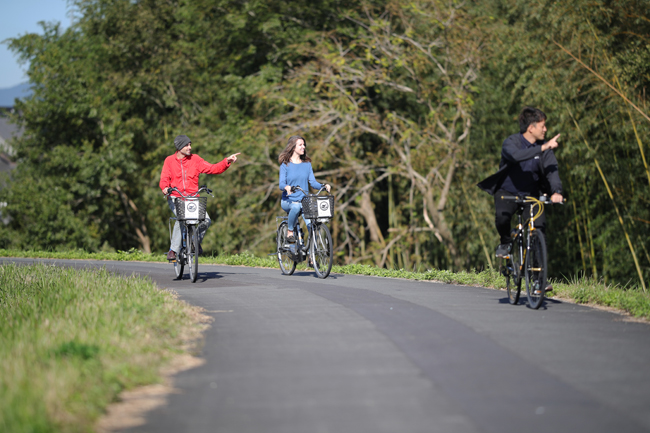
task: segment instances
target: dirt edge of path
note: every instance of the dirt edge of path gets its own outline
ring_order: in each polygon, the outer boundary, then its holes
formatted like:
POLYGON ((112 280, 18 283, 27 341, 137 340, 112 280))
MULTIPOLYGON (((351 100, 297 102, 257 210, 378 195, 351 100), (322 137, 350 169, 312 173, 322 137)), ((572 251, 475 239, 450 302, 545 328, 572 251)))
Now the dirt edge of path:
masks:
MULTIPOLYGON (((192 320, 193 324, 181 332, 181 338, 184 343, 182 347, 183 353, 173 355, 169 360, 159 371, 161 383, 142 386, 132 389, 123 391, 118 395, 118 400, 107 407, 104 415, 100 417, 95 426, 95 432, 100 433, 113 433, 146 424, 146 416, 148 412, 167 403, 167 397, 171 394, 180 392, 174 386, 174 376, 180 372, 196 368, 205 364, 205 360, 195 355, 199 352, 203 344, 203 332, 208 329, 213 318, 207 315, 207 311, 202 308, 190 305, 182 301, 185 306, 192 320)), ((177 293, 169 291, 171 293, 177 298, 177 293)))

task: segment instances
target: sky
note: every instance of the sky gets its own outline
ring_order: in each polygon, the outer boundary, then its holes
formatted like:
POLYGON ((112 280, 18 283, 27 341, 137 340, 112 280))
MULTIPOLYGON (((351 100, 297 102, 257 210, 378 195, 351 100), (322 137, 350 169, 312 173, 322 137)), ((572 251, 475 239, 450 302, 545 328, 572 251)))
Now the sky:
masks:
POLYGON ((70 17, 66 14, 70 10, 67 0, 0 0, 0 89, 9 88, 27 81, 25 73, 28 65, 19 65, 18 58, 7 48, 7 44, 1 41, 28 33, 43 33, 42 28, 38 25, 38 21, 55 22, 60 22, 62 30, 70 26, 70 17))

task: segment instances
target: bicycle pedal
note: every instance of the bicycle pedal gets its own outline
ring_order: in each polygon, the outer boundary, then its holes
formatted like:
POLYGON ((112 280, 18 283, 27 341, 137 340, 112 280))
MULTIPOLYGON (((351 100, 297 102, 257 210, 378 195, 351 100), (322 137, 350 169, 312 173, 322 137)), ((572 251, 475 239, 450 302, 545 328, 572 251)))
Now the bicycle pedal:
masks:
POLYGON ((175 259, 173 260, 169 260, 169 263, 175 263, 178 261, 175 259))

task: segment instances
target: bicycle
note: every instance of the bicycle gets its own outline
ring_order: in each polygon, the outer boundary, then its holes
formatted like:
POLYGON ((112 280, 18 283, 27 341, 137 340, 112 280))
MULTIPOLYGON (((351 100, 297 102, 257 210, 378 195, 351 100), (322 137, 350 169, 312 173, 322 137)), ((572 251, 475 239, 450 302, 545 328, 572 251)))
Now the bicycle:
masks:
POLYGON ((517 213, 518 223, 511 233, 512 241, 510 253, 504 260, 501 270, 506 279, 506 286, 508 294, 509 303, 514 305, 518 303, 520 297, 522 278, 522 272, 526 282, 526 290, 529 306, 534 309, 538 309, 542 305, 545 295, 547 284, 547 252, 544 234, 539 228, 535 227, 534 222, 544 211, 544 205, 552 202, 546 201, 547 197, 543 196, 538 199, 533 197, 501 196, 502 200, 514 200, 518 205, 517 213), (522 216, 527 204, 530 204, 530 216, 526 223, 522 223, 522 216), (534 210, 537 204, 538 209, 536 214, 534 210))
POLYGON ((199 236, 199 226, 205 221, 207 202, 207 197, 198 197, 198 194, 204 191, 214 197, 211 190, 204 185, 200 187, 196 193, 191 195, 185 195, 175 187, 170 188, 168 192, 175 191, 179 193, 181 197, 176 197, 175 203, 176 217, 169 218, 169 222, 170 240, 172 237, 172 221, 178 221, 182 232, 182 241, 181 248, 177 256, 176 260, 173 260, 176 279, 182 279, 185 265, 189 265, 190 278, 192 283, 196 282, 198 276, 199 236))
POLYGON ((302 212, 303 218, 311 220, 308 242, 304 242, 302 230, 298 224, 295 230, 295 243, 287 243, 288 216, 276 217, 277 230, 276 234, 277 248, 276 253, 281 270, 284 275, 292 275, 296 269, 296 265, 309 257, 317 276, 322 279, 327 278, 331 270, 333 262, 333 248, 332 239, 329 229, 325 223, 333 217, 334 197, 330 195, 320 196, 325 187, 321 188, 316 194, 310 194, 296 186, 291 188, 292 192, 299 190, 306 194, 302 201, 302 212))

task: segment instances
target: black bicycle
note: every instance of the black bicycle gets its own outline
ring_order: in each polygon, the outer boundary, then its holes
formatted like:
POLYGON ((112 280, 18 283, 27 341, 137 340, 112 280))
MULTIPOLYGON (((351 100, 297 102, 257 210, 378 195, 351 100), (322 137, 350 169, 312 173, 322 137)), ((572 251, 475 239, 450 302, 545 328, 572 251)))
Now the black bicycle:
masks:
POLYGON ((198 276, 199 248, 199 229, 201 224, 205 221, 206 217, 207 197, 199 197, 198 194, 204 191, 214 197, 211 190, 204 185, 195 194, 189 195, 185 195, 175 187, 170 188, 168 192, 175 191, 179 193, 181 197, 176 197, 175 201, 176 216, 169 219, 170 240, 172 236, 172 221, 178 221, 182 232, 182 245, 180 250, 174 263, 174 268, 177 279, 182 279, 185 265, 187 264, 189 268, 190 278, 193 283, 196 282, 198 276))
POLYGON ((308 258, 318 277, 324 279, 329 275, 333 262, 333 247, 331 234, 326 224, 333 216, 334 204, 334 197, 330 195, 319 195, 326 188, 322 188, 315 194, 310 194, 296 186, 291 188, 292 192, 299 190, 306 194, 302 201, 302 212, 303 218, 311 220, 308 239, 305 243, 301 227, 297 225, 295 232, 295 242, 291 243, 287 242, 288 216, 281 216, 276 218, 277 228, 276 238, 277 242, 277 248, 276 253, 282 273, 286 275, 292 275, 296 269, 296 265, 308 258))
POLYGON ((505 200, 512 200, 518 204, 517 214, 518 218, 518 223, 511 233, 512 241, 510 254, 504 259, 501 270, 506 279, 506 285, 510 304, 517 304, 520 297, 522 277, 526 280, 526 290, 529 306, 534 309, 538 309, 543 303, 547 286, 547 252, 545 238, 541 230, 535 226, 534 221, 544 212, 544 205, 553 202, 547 201, 547 196, 543 196, 538 199, 533 197, 501 196, 505 200), (523 215, 525 208, 529 205, 530 218, 523 224, 523 215))

